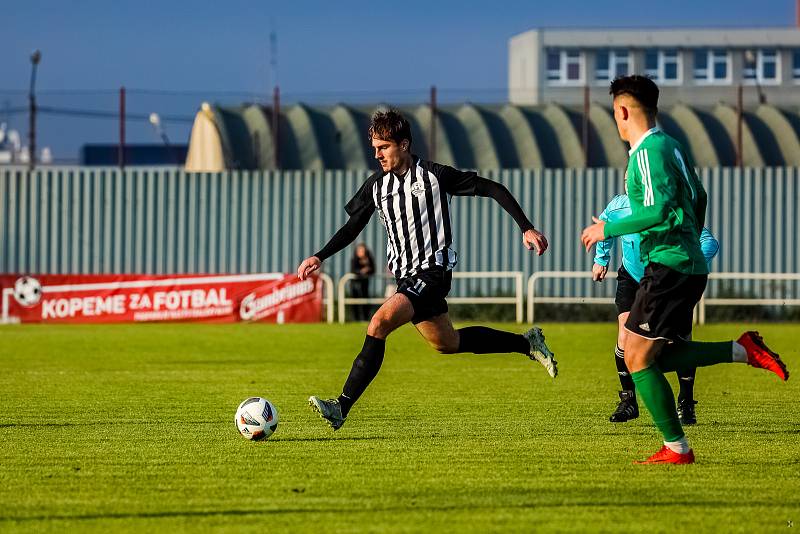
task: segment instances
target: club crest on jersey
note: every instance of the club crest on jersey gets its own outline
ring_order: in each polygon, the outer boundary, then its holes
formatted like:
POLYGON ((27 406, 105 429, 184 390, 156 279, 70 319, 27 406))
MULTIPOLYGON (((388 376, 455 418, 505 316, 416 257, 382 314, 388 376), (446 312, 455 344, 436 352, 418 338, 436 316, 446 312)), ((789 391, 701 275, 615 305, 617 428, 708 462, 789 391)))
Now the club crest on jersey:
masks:
POLYGON ((416 181, 412 183, 411 188, 411 193, 418 197, 424 195, 425 193, 425 186, 423 182, 419 181, 416 181))

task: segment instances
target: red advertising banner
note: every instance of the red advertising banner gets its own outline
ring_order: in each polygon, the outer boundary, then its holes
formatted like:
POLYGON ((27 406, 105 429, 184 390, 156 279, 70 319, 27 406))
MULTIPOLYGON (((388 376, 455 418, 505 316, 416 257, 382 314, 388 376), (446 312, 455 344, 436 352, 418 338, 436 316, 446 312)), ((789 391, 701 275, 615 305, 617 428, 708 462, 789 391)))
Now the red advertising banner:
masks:
POLYGON ((187 321, 223 322, 256 321, 279 323, 287 322, 319 322, 322 317, 322 281, 315 275, 301 282, 294 274, 267 273, 239 275, 0 275, 0 298, 2 306, 1 322, 95 323, 124 322, 187 321))

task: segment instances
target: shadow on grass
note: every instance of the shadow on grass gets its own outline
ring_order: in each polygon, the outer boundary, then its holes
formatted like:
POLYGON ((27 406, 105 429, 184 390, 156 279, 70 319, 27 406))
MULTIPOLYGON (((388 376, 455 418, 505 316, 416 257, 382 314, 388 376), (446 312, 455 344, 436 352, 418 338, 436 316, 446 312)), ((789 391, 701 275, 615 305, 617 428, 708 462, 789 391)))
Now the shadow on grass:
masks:
MULTIPOLYGON (((284 508, 255 510, 251 509, 244 510, 238 509, 200 511, 176 511, 132 513, 117 513, 70 515, 8 516, 0 516, 0 522, 62 521, 86 521, 112 519, 148 519, 226 516, 241 516, 287 514, 371 514, 384 512, 393 513, 414 510, 426 512, 444 512, 476 509, 475 503, 466 503, 459 505, 435 505, 429 506, 412 504, 372 508, 284 508)), ((666 502, 630 503, 626 504, 616 500, 602 500, 590 502, 540 503, 525 503, 513 505, 492 505, 486 507, 494 510, 501 509, 576 508, 584 507, 591 508, 601 508, 616 507, 622 504, 633 507, 658 508, 737 508, 736 504, 729 501, 705 501, 701 500, 666 502)), ((775 501, 748 501, 749 506, 776 506, 775 501)), ((780 502, 781 506, 798 506, 800 502, 780 502)))
MULTIPOLYGON (((116 425, 123 425, 127 426, 134 425, 162 425, 166 424, 171 425, 178 421, 131 421, 119 420, 117 421, 104 421, 102 425, 96 422, 70 423, 72 422, 56 423, 51 422, 41 423, 0 423, 0 429, 4 428, 27 427, 75 427, 102 426, 104 427, 116 425)), ((188 424, 201 425, 212 424, 217 425, 221 422, 220 421, 180 421, 181 424, 187 423, 188 424)))
POLYGON ((271 442, 316 442, 339 441, 372 441, 387 440, 388 438, 384 436, 355 436, 351 437, 337 436, 331 436, 327 437, 310 437, 280 438, 270 439, 271 442))

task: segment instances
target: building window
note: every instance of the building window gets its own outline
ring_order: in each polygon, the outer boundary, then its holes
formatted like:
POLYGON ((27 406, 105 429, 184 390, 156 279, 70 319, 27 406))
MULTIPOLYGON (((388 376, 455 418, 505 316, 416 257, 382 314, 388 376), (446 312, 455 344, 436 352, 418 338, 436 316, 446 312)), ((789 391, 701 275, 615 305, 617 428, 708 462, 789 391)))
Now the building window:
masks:
POLYGON ((620 76, 628 75, 630 71, 630 58, 628 50, 618 49, 599 49, 596 54, 596 62, 595 79, 599 81, 608 81, 620 76))
POLYGON ((744 53, 743 69, 742 76, 744 80, 756 83, 779 83, 778 52, 774 49, 760 49, 758 50, 745 50, 744 53))
POLYGON ((566 74, 566 80, 571 81, 578 81, 582 78, 581 73, 582 69, 581 68, 581 54, 577 51, 567 51, 565 54, 565 62, 566 66, 565 70, 566 74))
POLYGON ((661 83, 667 83, 672 82, 676 83, 680 81, 680 69, 679 67, 680 57, 677 50, 673 49, 649 49, 645 51, 645 71, 646 75, 661 83))
POLYGON ((596 66, 595 77, 597 80, 606 81, 610 80, 610 73, 609 69, 610 65, 610 55, 609 51, 605 49, 597 50, 596 57, 596 66))
POLYGON ((547 49, 547 79, 552 84, 576 85, 582 83, 584 78, 583 73, 583 55, 580 51, 574 50, 567 50, 547 49))
POLYGON ((659 54, 657 49, 647 49, 645 52, 645 74, 653 79, 657 80, 659 76, 659 54))
POLYGON ((661 66, 663 73, 661 77, 662 81, 678 81, 680 78, 680 74, 679 63, 680 57, 677 50, 663 50, 661 53, 661 66))
POLYGON ((697 49, 694 53, 695 64, 694 67, 694 74, 695 80, 701 83, 730 83, 730 55, 728 51, 724 49, 697 49))
POLYGON ((777 65, 778 59, 778 55, 776 49, 768 49, 764 50, 759 50, 759 63, 761 78, 766 81, 778 81, 778 69, 777 65))
POLYGON ((792 52, 792 61, 793 69, 792 67, 793 79, 796 81, 800 81, 800 49, 794 49, 792 52))
POLYGON ((547 79, 550 81, 555 81, 560 80, 561 75, 560 60, 560 52, 556 51, 552 51, 548 50, 547 55, 547 79))

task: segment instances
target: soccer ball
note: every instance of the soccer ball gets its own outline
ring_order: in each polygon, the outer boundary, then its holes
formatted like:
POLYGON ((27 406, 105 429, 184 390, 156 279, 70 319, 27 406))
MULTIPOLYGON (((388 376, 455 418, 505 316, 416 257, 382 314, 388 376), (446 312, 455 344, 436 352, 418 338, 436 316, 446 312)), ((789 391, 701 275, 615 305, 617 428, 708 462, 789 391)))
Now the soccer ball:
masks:
POLYGON ((14 296, 18 303, 25 307, 32 307, 39 303, 41 298, 42 290, 40 282, 36 279, 28 276, 24 276, 16 280, 14 287, 14 296))
POLYGON ((237 409, 235 416, 235 422, 238 430, 242 436, 250 440, 260 440, 265 439, 272 435, 276 429, 278 424, 278 413, 274 406, 266 399, 259 397, 251 397, 242 402, 237 409))

